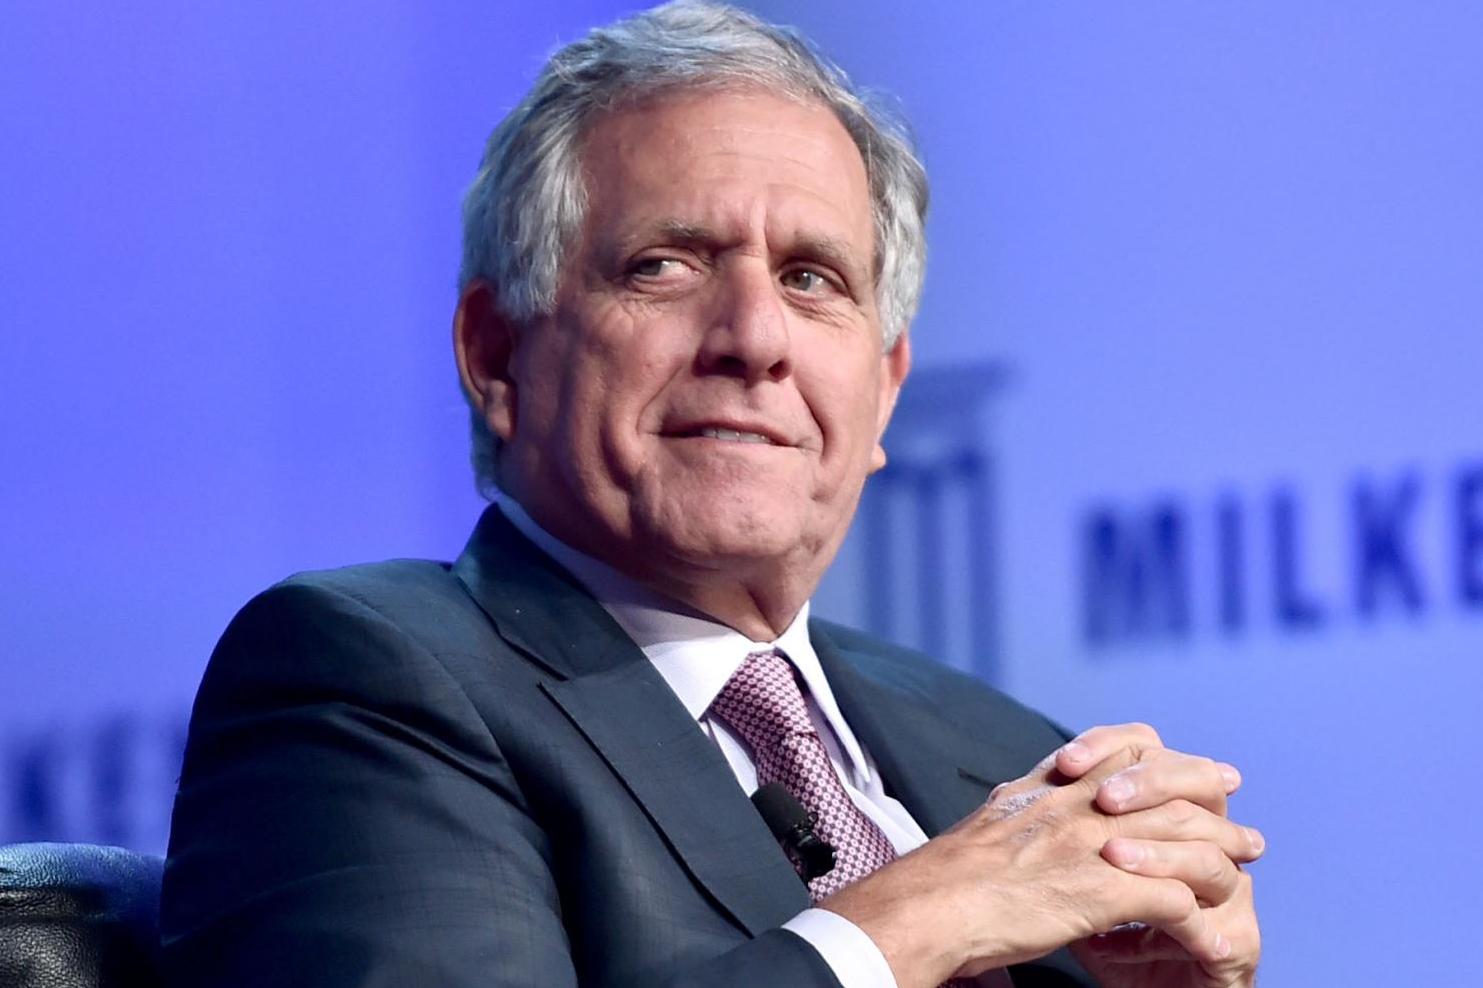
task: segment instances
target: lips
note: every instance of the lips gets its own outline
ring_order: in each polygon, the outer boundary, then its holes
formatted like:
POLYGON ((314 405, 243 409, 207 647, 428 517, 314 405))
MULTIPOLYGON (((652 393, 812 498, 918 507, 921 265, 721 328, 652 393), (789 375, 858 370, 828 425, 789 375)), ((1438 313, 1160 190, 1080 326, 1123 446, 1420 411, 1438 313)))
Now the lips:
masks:
POLYGON ((681 423, 664 429, 663 435, 673 438, 702 438, 726 442, 756 445, 789 446, 794 445, 770 427, 762 423, 730 421, 701 421, 681 423))
POLYGON ((754 432, 742 431, 716 427, 704 427, 696 433, 701 437, 727 441, 758 444, 776 445, 767 436, 754 432))

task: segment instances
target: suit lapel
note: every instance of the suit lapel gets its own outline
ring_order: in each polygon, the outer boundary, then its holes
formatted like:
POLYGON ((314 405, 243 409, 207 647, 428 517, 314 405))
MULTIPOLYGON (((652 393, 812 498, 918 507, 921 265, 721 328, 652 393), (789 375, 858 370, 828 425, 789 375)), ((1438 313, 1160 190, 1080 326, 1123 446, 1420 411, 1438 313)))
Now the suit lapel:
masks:
POLYGON ((544 687, 624 782, 691 873, 733 919, 754 936, 778 926, 810 904, 807 890, 752 806, 715 744, 706 736, 646 659, 614 670, 544 687))
POLYGON ((491 508, 485 514, 454 570, 506 641, 554 675, 540 686, 596 750, 643 809, 690 874, 737 924, 754 936, 780 925, 810 904, 808 893, 733 775, 721 752, 700 728, 646 657, 589 594, 491 508))
POLYGON ((939 709, 902 679, 900 669, 871 655, 842 650, 819 623, 813 623, 809 633, 843 715, 876 764, 891 795, 900 801, 930 838, 944 831, 982 804, 993 786, 1021 775, 1025 768, 1005 755, 1003 746, 993 743, 990 724, 981 735, 944 719, 939 709))

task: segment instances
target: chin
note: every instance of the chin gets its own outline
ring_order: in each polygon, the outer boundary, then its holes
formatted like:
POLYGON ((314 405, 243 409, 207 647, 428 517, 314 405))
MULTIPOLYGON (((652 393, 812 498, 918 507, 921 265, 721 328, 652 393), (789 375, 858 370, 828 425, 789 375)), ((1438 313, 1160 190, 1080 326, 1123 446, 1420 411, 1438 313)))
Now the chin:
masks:
POLYGON ((691 497, 668 500, 662 509, 651 514, 652 522, 646 525, 651 539, 666 544, 673 555, 700 566, 724 562, 779 560, 807 551, 805 535, 800 522, 804 509, 778 503, 769 497, 753 502, 749 499, 721 498, 698 493, 691 497))

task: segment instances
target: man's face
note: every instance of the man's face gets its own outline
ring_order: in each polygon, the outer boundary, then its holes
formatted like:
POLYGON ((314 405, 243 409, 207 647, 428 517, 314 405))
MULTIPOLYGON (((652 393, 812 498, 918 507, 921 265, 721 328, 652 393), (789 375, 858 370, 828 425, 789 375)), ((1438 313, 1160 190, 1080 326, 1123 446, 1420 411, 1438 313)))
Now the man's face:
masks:
POLYGON ((535 519, 561 538, 632 574, 646 576, 672 569, 742 575, 782 567, 789 577, 823 572, 842 540, 867 473, 885 461, 877 445, 909 361, 904 343, 883 356, 873 274, 874 240, 866 171, 854 143, 829 110, 749 90, 674 94, 614 112, 593 125, 583 149, 589 203, 583 235, 568 258, 553 315, 515 333, 509 366, 514 414, 490 420, 503 439, 503 481, 535 519))

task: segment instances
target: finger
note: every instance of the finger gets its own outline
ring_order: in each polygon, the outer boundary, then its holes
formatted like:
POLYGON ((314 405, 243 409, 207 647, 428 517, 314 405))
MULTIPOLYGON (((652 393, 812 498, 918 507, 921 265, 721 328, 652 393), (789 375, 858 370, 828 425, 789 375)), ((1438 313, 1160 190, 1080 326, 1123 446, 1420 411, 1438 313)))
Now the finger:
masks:
MULTIPOLYGON (((1094 799, 1097 786, 1102 780, 1134 764, 1137 755, 1128 747, 1116 751, 1093 768, 1079 780, 1069 779, 1055 767, 1060 748, 1053 752, 1023 776, 997 785, 991 790, 984 807, 999 816, 1020 812, 1035 801, 1054 792, 1069 793, 1068 786, 1075 785, 1080 791, 1075 798, 1077 802, 1094 799)), ((1162 750, 1154 749, 1147 752, 1146 757, 1157 757, 1162 750)))
POLYGON ((1097 788, 1096 801, 1098 808, 1107 813, 1124 813, 1159 805, 1174 799, 1184 799, 1201 806, 1218 815, 1224 816, 1227 808, 1227 796, 1239 786, 1240 776, 1233 766, 1206 758, 1165 749, 1160 755, 1122 769, 1103 780, 1097 788))
MULTIPOLYGON (((1180 942, 1161 930, 1142 923, 1128 923, 1106 932, 1095 935, 1072 945, 1076 952, 1089 951, 1101 962, 1115 964, 1144 964, 1157 961, 1191 962, 1191 955, 1180 942)), ((1215 963, 1205 965, 1209 973, 1251 971, 1256 970, 1261 954, 1261 940, 1252 915, 1249 922, 1229 924, 1227 919, 1213 918, 1211 922, 1221 927, 1223 937, 1230 946, 1229 952, 1215 963)))
POLYGON ((1129 924, 1123 927, 1087 938, 1082 945, 1094 952, 1100 961, 1116 964, 1141 964, 1153 961, 1190 961, 1190 955, 1180 943, 1161 930, 1141 924, 1129 924))
MULTIPOLYGON (((1053 750, 1023 776, 1000 784, 991 791, 989 801, 1049 786, 1060 787, 1076 780, 1063 773, 1058 767, 1070 745, 1076 745, 1078 741, 1072 741, 1066 746, 1053 750)), ((1133 733, 1126 736, 1129 744, 1119 747, 1104 742, 1097 742, 1097 753, 1107 748, 1108 754, 1095 764, 1079 773, 1080 779, 1091 783, 1091 789, 1102 779, 1135 763, 1139 758, 1156 756, 1162 749, 1136 746, 1133 733)), ((1113 729, 1106 728, 1094 728, 1083 737, 1113 729)), ((1143 725, 1128 725, 1135 728, 1143 725)))
POLYGON ((1108 825, 1112 836, 1159 841, 1205 841, 1215 844, 1231 861, 1241 864, 1257 860, 1265 851, 1265 837, 1255 828, 1247 827, 1212 813, 1207 809, 1187 800, 1175 799, 1156 807, 1103 818, 1108 825))
POLYGON ((1140 722, 1120 725, 1094 727, 1082 733, 1054 752, 1054 764, 1056 769, 1070 779, 1077 779, 1116 752, 1125 749, 1133 750, 1135 755, 1145 750, 1163 748, 1163 743, 1157 732, 1149 725, 1140 722))
POLYGON ((1202 841, 1160 842, 1115 837, 1104 844, 1101 853, 1105 860, 1127 872, 1151 877, 1176 879, 1189 887, 1203 907, 1223 905, 1234 896, 1241 884, 1241 872, 1226 854, 1214 844, 1202 841))
POLYGON ((1146 901, 1144 912, 1133 919, 1160 929, 1181 946, 1189 957, 1206 964, 1215 964, 1229 957, 1232 952, 1232 944, 1210 921, 1208 913, 1200 908, 1194 893, 1184 883, 1170 879, 1151 879, 1139 889, 1146 901))

